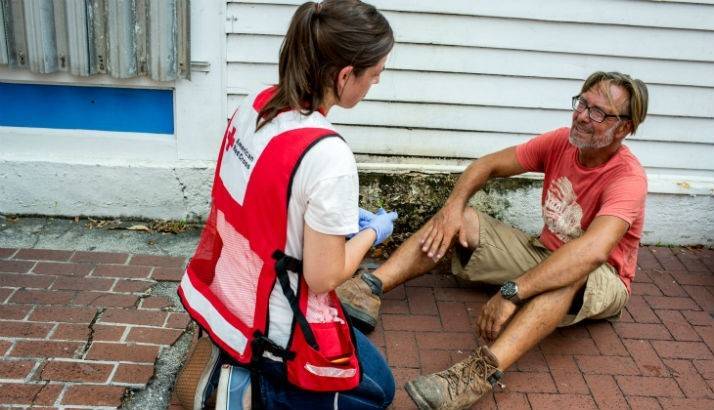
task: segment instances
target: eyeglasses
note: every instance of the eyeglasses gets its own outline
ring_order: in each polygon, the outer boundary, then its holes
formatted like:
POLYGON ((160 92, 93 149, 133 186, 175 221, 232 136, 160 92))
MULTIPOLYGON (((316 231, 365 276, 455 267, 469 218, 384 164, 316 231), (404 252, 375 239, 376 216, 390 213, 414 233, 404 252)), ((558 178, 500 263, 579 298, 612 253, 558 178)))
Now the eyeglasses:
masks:
POLYGON ((608 114, 596 107, 590 106, 588 105, 586 100, 580 97, 580 95, 575 95, 577 96, 572 97, 572 109, 580 113, 588 109, 588 115, 590 119, 598 123, 601 123, 610 117, 615 118, 619 120, 624 119, 630 119, 630 115, 618 115, 608 114))

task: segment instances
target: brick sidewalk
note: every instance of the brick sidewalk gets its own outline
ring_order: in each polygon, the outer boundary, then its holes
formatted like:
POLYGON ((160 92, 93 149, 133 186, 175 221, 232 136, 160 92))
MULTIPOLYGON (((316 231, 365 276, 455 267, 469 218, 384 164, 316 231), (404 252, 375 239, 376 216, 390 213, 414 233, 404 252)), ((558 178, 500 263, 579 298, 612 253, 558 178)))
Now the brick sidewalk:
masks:
MULTIPOLYGON (((0 408, 24 408, 32 403, 47 408, 112 408, 121 404, 127 389, 141 389, 153 377, 155 358, 177 340, 189 321, 169 298, 152 294, 162 283, 178 281, 185 258, 103 253, 0 248, 0 408)), ((557 331, 510 369, 505 377, 506 390, 484 398, 473 408, 668 408, 713 409, 714 401, 714 251, 642 247, 637 275, 627 310, 619 323, 593 322, 557 331)), ((460 288, 450 277, 432 273, 385 294, 381 322, 370 338, 386 353, 399 386, 395 403, 397 409, 414 408, 401 386, 419 374, 440 370, 463 358, 475 346, 474 323, 480 308, 490 295, 485 290, 460 288)))

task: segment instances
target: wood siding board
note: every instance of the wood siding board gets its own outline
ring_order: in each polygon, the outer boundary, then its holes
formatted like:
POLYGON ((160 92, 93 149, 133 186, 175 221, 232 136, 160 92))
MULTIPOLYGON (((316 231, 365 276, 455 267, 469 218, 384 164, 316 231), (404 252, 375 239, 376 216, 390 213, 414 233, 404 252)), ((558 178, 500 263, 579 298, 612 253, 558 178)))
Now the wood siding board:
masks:
MULTIPOLYGON (((605 67, 610 70, 633 73, 648 84, 686 85, 714 87, 714 77, 711 73, 714 69, 710 63, 672 61, 660 59, 652 59, 576 54, 458 46, 439 46, 419 44, 397 43, 386 64, 388 69, 520 76, 582 80, 591 73, 605 67), (552 60, 557 60, 559 64, 553 64, 552 60)), ((228 45, 227 58, 228 63, 236 62, 270 64, 277 64, 279 51, 283 37, 274 35, 229 34, 227 38, 228 45)))
MULTIPOLYGON (((476 17, 449 15, 439 16, 437 25, 433 15, 403 12, 384 12, 394 28, 397 41, 413 43, 490 47, 538 51, 569 52, 579 54, 605 54, 630 57, 664 58, 677 60, 714 61, 714 49, 710 46, 714 41, 714 31, 618 26, 603 24, 591 24, 564 22, 549 22, 489 17, 476 17), (572 41, 576 39, 598 38, 598 41, 572 41), (638 47, 631 46, 635 40, 638 47), (680 46, 687 43, 687 47, 680 46)), ((276 5, 234 4, 228 5, 226 29, 227 33, 264 34, 284 35, 294 6, 276 5), (266 14, 272 17, 265 19, 266 14)))
MULTIPOLYGON (((532 136, 527 135, 500 133, 486 133, 445 130, 432 130, 397 128, 387 130, 376 127, 338 125, 338 129, 356 153, 373 154, 383 154, 387 151, 397 155, 406 155, 463 158, 475 158, 525 141, 532 136)), ((709 175, 713 172, 711 165, 707 166, 707 155, 712 155, 711 149, 692 158, 696 163, 684 168, 673 157, 671 161, 667 160, 674 144, 666 143, 659 144, 634 142, 626 143, 638 157, 646 169, 686 171, 700 170, 709 175)), ((700 146, 684 148, 687 155, 698 150, 700 146)), ((705 175, 700 172, 691 175, 705 175)), ((679 150, 680 144, 676 144, 679 150)))
MULTIPOLYGON (((369 94, 370 99, 389 101, 478 105, 485 105, 550 109, 569 109, 571 96, 579 92, 582 80, 532 78, 509 76, 480 75, 457 73, 421 72, 390 70, 383 73, 381 85, 373 87, 369 94), (430 87, 429 84, 438 84, 438 87, 430 87), (527 89, 529 93, 522 93, 527 89)), ((684 87, 664 85, 649 85, 650 101, 649 110, 650 114, 708 118, 714 118, 714 88, 702 87, 684 87)), ((277 80, 277 66, 261 64, 229 63, 227 67, 227 86, 248 94, 263 85, 274 84, 277 80)))
MULTIPOLYGON (((446 14, 487 17, 498 17, 528 19, 547 21, 560 21, 586 23, 598 23, 650 27, 662 27, 707 30, 714 31, 714 19, 706 12, 714 13, 714 8, 705 9, 702 13, 702 6, 697 4, 669 3, 661 1, 635 1, 601 0, 594 2, 587 0, 541 0, 535 8, 531 0, 511 0, 507 2, 463 0, 450 0, 445 2, 404 0, 373 0, 369 2, 382 11, 396 11, 435 14, 437 15, 446 14)), ((295 7, 303 3, 303 0, 283 0, 279 1, 261 0, 235 1, 231 0, 228 3, 279 4, 295 7)))
MULTIPOLYGON (((474 132, 451 130, 431 130, 419 129, 371 127, 337 124, 342 136, 347 140, 355 153, 376 154, 388 154, 463 158, 476 158, 497 150, 524 142, 533 136, 519 134, 474 132)), ((666 142, 657 142, 629 141, 626 145, 633 151, 645 168, 655 168, 675 170, 699 170, 709 172, 714 171, 710 158, 714 157, 714 146, 702 144, 686 144, 666 142), (685 167, 681 160, 680 155, 688 160, 685 167), (676 157, 670 154, 673 150, 679 153, 676 157)))
MULTIPOLYGON (((392 127, 404 127, 430 129, 451 129, 458 130, 518 133, 535 135, 551 129, 570 125, 571 110, 538 110, 523 108, 437 104, 426 104, 365 100, 348 112, 339 108, 334 108, 330 115, 331 120, 344 124, 392 127)), ((700 143, 711 143, 714 139, 714 120, 696 118, 674 117, 650 115, 641 126, 636 135, 630 136, 627 140, 652 141, 666 141, 700 143)), ((232 113, 244 98, 246 94, 228 94, 228 112, 232 113)))

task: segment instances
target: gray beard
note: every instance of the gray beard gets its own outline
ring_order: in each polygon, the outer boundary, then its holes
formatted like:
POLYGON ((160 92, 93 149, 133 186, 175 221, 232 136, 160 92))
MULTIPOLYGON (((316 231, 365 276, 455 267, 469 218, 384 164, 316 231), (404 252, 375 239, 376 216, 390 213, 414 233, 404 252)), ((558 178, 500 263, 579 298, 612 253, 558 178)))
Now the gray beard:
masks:
POLYGON ((585 142, 579 139, 575 134, 575 127, 571 128, 569 136, 569 142, 576 147, 580 149, 598 149, 603 148, 610 145, 613 141, 614 137, 614 131, 617 125, 617 123, 604 132, 601 139, 597 140, 592 139, 588 142, 585 142))

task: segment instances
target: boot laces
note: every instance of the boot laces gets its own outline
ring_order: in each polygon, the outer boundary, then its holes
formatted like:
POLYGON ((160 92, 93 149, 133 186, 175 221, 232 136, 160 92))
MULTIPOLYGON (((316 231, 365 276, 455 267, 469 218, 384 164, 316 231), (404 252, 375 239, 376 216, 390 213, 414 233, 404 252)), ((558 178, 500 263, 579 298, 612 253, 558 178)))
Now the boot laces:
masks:
POLYGON ((478 390, 480 384, 487 384, 487 378, 496 368, 488 363, 486 359, 484 358, 480 349, 476 349, 468 358, 443 372, 436 374, 446 380, 449 397, 454 398, 464 393, 467 389, 478 390))

